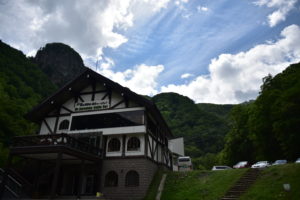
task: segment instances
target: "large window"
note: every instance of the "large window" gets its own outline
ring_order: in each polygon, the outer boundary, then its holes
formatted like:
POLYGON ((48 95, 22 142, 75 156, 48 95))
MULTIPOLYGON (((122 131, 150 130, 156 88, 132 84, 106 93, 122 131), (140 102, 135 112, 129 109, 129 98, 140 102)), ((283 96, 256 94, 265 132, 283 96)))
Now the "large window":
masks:
POLYGON ((59 126, 59 130, 67 130, 69 127, 69 120, 63 120, 60 124, 59 126))
POLYGON ((121 147, 120 140, 116 138, 113 138, 109 140, 108 147, 108 152, 113 152, 120 151, 120 145, 121 147))
POLYGON ((118 186, 118 176, 116 172, 115 171, 112 171, 108 172, 105 176, 105 180, 104 185, 107 187, 114 187, 118 186))
POLYGON ((135 151, 140 150, 140 140, 136 137, 132 137, 128 140, 127 145, 127 151, 135 151))
POLYGON ((144 113, 143 109, 138 111, 132 111, 124 112, 112 113, 96 114, 92 115, 74 116, 72 119, 71 130, 76 130, 95 129, 105 128, 116 127, 121 127, 132 126, 143 125, 144 123, 144 113))
POLYGON ((130 171, 126 174, 125 181, 125 185, 128 186, 139 186, 139 175, 136 171, 132 170, 130 171))

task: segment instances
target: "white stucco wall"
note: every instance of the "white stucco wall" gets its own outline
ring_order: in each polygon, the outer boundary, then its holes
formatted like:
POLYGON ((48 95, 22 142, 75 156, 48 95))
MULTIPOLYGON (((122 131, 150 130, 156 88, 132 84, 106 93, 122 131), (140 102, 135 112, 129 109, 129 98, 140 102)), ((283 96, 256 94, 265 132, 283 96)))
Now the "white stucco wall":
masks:
POLYGON ((145 145, 144 134, 128 134, 127 136, 126 134, 126 139, 125 154, 126 156, 135 155, 144 155, 145 151, 144 152, 145 148, 145 145), (137 151, 127 151, 127 146, 128 140, 132 137, 137 137, 140 141, 140 149, 137 151))
POLYGON ((168 142, 168 144, 169 142, 168 147, 170 151, 179 155, 184 156, 184 140, 182 136, 181 138, 177 138, 169 140, 168 142))

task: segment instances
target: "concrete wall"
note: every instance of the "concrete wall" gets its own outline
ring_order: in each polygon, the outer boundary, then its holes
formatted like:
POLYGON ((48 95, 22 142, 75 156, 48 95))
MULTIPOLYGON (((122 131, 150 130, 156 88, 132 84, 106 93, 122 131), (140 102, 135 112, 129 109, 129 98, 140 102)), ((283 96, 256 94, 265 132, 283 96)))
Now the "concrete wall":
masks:
POLYGON ((118 200, 126 200, 143 199, 147 192, 149 186, 156 171, 157 171, 158 167, 155 163, 146 158, 140 157, 142 158, 120 158, 104 160, 103 162, 102 175, 101 185, 103 194, 109 199, 118 200), (139 186, 133 187, 125 186, 125 179, 126 173, 131 170, 134 170, 138 172, 139 176, 139 186), (118 175, 118 187, 104 187, 105 176, 108 172, 114 170, 118 175))

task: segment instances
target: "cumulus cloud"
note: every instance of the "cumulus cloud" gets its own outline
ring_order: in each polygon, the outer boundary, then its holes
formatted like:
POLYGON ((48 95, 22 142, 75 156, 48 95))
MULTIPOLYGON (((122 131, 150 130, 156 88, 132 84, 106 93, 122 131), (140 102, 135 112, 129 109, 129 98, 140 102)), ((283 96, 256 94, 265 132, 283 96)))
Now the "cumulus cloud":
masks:
POLYGON ((111 62, 106 62, 102 63, 100 68, 97 72, 110 79, 121 84, 121 85, 129 88, 135 92, 144 95, 154 95, 158 93, 157 87, 158 83, 157 84, 157 79, 160 73, 164 70, 164 66, 160 65, 150 66, 143 64, 136 66, 132 69, 128 69, 122 72, 115 72, 113 69, 113 63, 111 62))
POLYGON ((161 88, 161 92, 176 92, 189 97, 197 102, 207 102, 224 104, 227 103, 238 103, 255 98, 258 94, 260 86, 262 83, 262 78, 268 75, 268 74, 275 75, 280 72, 289 65, 300 61, 300 27, 296 25, 291 25, 282 30, 281 34, 281 38, 273 42, 267 42, 264 44, 260 44, 252 48, 245 52, 241 52, 236 54, 222 54, 211 60, 209 67, 209 75, 199 76, 187 84, 178 85, 170 84, 161 88))
POLYGON ((208 8, 204 6, 197 6, 197 11, 200 12, 204 12, 208 11, 208 8))
POLYGON ((276 10, 270 14, 268 16, 268 22, 270 27, 274 27, 275 26, 279 23, 283 21, 285 21, 286 17, 290 11, 294 8, 297 1, 298 0, 259 0, 253 3, 256 5, 261 6, 266 6, 270 8, 275 8, 276 10))
POLYGON ((125 31, 132 26, 136 20, 142 20, 144 16, 146 17, 153 14, 166 6, 169 0, 143 0, 139 1, 129 0, 103 0, 99 1, 89 0, 79 1, 67 0, 63 1, 55 0, 48 1, 44 0, 19 0, 17 1, 5 1, 0 4, 0 35, 1 39, 20 49, 26 53, 32 54, 32 51, 37 49, 49 42, 62 42, 70 45, 77 50, 84 57, 92 56, 93 57, 102 55, 103 48, 116 48, 127 41, 127 38, 120 31, 125 31))
POLYGON ((187 73, 183 74, 181 76, 182 79, 185 79, 193 76, 193 74, 187 73))

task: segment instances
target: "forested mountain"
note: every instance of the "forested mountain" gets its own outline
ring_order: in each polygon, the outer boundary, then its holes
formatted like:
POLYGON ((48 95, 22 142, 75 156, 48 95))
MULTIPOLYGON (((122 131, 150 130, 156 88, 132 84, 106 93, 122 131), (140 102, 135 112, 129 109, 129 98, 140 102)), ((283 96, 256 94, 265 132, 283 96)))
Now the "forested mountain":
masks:
POLYGON ((254 102, 247 104, 241 104, 234 107, 231 114, 231 128, 226 138, 226 142, 225 147, 222 153, 223 161, 227 163, 232 164, 240 160, 247 160, 251 161, 262 160, 270 160, 283 159, 294 160, 300 156, 300 63, 289 66, 281 73, 273 77, 270 75, 264 78, 260 94, 254 102))
POLYGON ((220 104, 202 103, 197 103, 198 107, 202 110, 212 114, 224 119, 227 119, 232 108, 233 108, 234 104, 220 104))
POLYGON ((23 117, 23 115, 45 97, 51 94, 56 88, 49 80, 47 76, 20 51, 17 50, 0 41, 0 152, 0 165, 3 158, 5 158, 5 150, 11 141, 12 136, 20 135, 33 134, 38 129, 35 125, 27 121, 23 117))
POLYGON ((175 137, 184 137, 186 154, 195 157, 199 157, 209 153, 217 153, 223 149, 224 137, 229 129, 226 117, 233 105, 196 104, 187 97, 174 93, 162 93, 153 97, 152 99, 156 104, 169 125, 175 137))
POLYGON ((46 46, 38 50, 36 56, 31 60, 37 64, 40 68, 50 79, 52 83, 56 85, 60 88, 69 81, 73 80, 79 74, 84 71, 84 64, 82 59, 80 55, 73 49, 69 46, 61 43, 47 43, 46 46))

